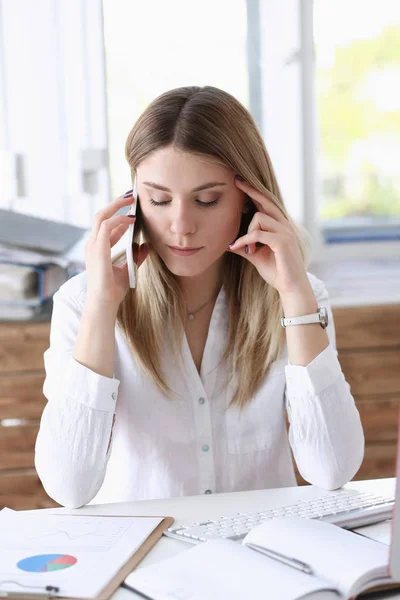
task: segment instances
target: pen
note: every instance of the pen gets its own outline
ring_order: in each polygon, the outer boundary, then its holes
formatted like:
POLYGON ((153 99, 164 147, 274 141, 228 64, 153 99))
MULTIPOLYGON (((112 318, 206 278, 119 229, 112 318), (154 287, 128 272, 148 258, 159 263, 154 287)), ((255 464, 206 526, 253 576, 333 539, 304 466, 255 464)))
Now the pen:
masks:
POLYGON ((291 557, 288 557, 279 553, 262 547, 256 544, 246 543, 246 547, 247 546, 251 548, 270 557, 299 570, 307 574, 311 575, 313 574, 313 570, 311 566, 303 562, 291 557))

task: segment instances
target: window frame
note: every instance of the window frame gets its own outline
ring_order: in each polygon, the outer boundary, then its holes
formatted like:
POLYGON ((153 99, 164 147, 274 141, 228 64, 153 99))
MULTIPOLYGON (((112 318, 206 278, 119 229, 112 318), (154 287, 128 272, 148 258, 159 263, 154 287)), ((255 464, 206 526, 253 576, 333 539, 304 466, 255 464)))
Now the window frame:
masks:
MULTIPOLYGON (((334 220, 320 221, 318 208, 321 188, 317 162, 318 142, 318 128, 316 86, 316 68, 313 24, 314 0, 280 0, 279 4, 271 0, 267 0, 261 4, 257 3, 260 17, 249 20, 249 39, 253 36, 256 22, 261 33, 260 56, 255 57, 253 52, 250 58, 261 65, 260 75, 261 79, 262 106, 266 107, 260 128, 277 175, 286 205, 296 221, 301 223, 311 235, 313 242, 311 263, 346 258, 371 258, 400 256, 400 219, 371 219, 369 223, 334 220), (283 96, 284 89, 272 74, 281 73, 283 80, 288 66, 298 69, 298 85, 291 88, 298 92, 292 94, 292 106, 283 96), (288 25, 288 17, 293 18, 298 28, 298 37, 291 49, 285 46, 284 32, 288 25), (268 109, 280 127, 268 126, 268 109), (291 141, 297 152, 279 140, 280 136, 291 141), (293 155, 287 166, 282 159, 287 151, 293 155), (296 112, 301 116, 298 129, 293 125, 296 112), (297 193, 296 187, 286 183, 293 178, 301 191, 297 193), (287 119, 292 121, 292 129, 288 130, 287 119), (343 241, 351 235, 354 241, 343 241), (277 96, 271 101, 271 95, 280 96, 282 103, 277 96), (281 60, 286 51, 286 61, 281 60), (268 46, 268 37, 273 40, 268 46)), ((250 108, 260 105, 252 96, 258 88, 253 82, 250 86, 250 108)), ((249 68, 249 79, 258 72, 250 63, 249 68)))

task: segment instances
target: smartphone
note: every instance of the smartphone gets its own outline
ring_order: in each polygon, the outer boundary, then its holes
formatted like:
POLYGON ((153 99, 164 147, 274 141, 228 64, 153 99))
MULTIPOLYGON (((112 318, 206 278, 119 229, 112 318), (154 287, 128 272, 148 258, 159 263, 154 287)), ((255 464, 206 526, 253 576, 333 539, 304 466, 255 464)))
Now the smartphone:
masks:
MULTIPOLYGON (((130 288, 136 288, 136 265, 133 258, 133 241, 135 222, 133 222, 128 228, 127 242, 126 249, 126 257, 127 261, 129 278, 129 282, 130 288)), ((137 201, 137 176, 135 175, 133 186, 133 202, 128 213, 129 214, 136 215, 137 201)))

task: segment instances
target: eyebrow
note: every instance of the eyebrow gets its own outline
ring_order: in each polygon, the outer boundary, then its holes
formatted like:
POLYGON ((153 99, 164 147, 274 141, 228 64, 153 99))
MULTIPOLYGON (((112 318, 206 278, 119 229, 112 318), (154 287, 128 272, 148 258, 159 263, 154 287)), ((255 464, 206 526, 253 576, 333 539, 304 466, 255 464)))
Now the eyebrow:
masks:
MULTIPOLYGON (((201 185, 192 189, 192 192, 195 192, 207 189, 218 186, 223 186, 227 184, 224 182, 210 182, 201 185)), ((149 187, 172 193, 172 192, 173 191, 166 187, 156 183, 150 182, 143 182, 143 184, 149 187)))

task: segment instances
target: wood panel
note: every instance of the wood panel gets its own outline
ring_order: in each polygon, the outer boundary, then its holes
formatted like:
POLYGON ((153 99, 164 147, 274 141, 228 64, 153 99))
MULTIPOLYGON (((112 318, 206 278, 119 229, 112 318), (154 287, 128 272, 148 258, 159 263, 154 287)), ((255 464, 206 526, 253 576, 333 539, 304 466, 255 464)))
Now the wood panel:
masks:
POLYGON ((40 419, 43 409, 47 402, 42 392, 45 375, 43 371, 29 374, 22 373, 15 375, 0 375, 0 420, 13 418, 36 419, 40 419))
POLYGON ((359 352, 351 352, 343 351, 339 353, 339 360, 344 374, 347 381, 350 385, 353 396, 391 394, 395 395, 400 394, 400 349, 384 350, 373 349, 359 352))
POLYGON ((360 469, 353 479, 355 480, 374 479, 391 477, 395 477, 396 453, 396 442, 391 443, 371 443, 366 445, 365 450, 364 459, 360 469))
POLYGON ((46 494, 36 473, 33 469, 20 469, 12 472, 4 471, 0 473, 0 509, 6 506, 15 510, 26 510, 60 506, 55 502, 46 494))
MULTIPOLYGON (((400 305, 333 308, 340 363, 353 395, 362 420, 366 441, 364 461, 354 480, 394 476, 395 464, 398 414, 400 406, 400 305)), ((19 510, 57 506, 46 494, 34 469, 34 447, 38 431, 39 419, 46 401, 42 393, 44 377, 43 354, 49 345, 50 323, 2 322, 0 326, 0 419, 26 419, 27 423, 21 427, 0 427, 0 507, 5 506, 19 510)), ((299 484, 305 483, 296 471, 299 484)))
POLYGON ((335 326, 338 350, 362 348, 400 346, 400 304, 390 304, 388 305, 345 307, 332 308, 335 326))
POLYGON ((389 442, 396 442, 398 431, 398 422, 400 406, 400 395, 398 396, 386 396, 388 397, 367 396, 355 397, 356 406, 359 411, 363 427, 366 443, 389 442))
POLYGON ((0 427, 0 470, 5 470, 32 467, 34 466, 34 451, 35 443, 39 427, 39 422, 34 422, 36 423, 20 426, 4 427, 0 427))
POLYGON ((25 323, 1 323, 0 330, 0 373, 22 372, 27 371, 43 370, 43 355, 45 351, 49 346, 49 338, 50 326, 49 322, 43 322, 31 323, 27 322, 25 323))
POLYGON ((0 426, 0 507, 7 506, 16 510, 23 510, 58 506, 45 492, 34 468, 34 450, 39 424, 39 420, 44 407, 47 402, 42 393, 45 374, 44 369, 43 355, 49 344, 50 322, 1 322, 0 327, 0 421, 11 419, 19 419, 26 424, 15 426, 0 426))

